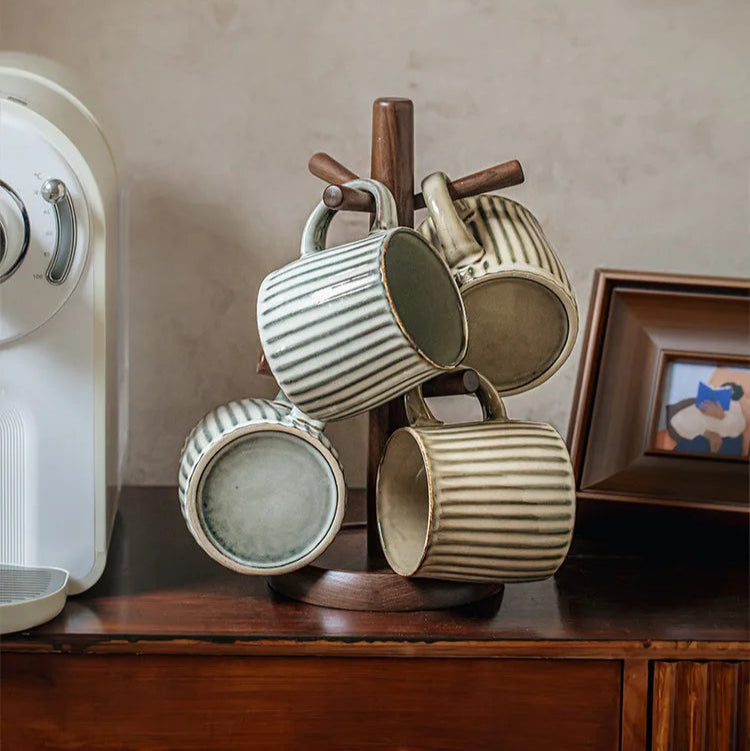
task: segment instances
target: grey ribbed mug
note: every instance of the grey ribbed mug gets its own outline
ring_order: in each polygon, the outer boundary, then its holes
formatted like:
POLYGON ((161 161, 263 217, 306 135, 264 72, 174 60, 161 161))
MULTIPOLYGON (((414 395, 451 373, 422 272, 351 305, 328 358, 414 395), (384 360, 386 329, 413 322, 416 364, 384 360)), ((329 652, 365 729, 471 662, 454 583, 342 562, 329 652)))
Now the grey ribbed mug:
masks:
POLYGON ((501 400, 490 382, 481 375, 478 395, 486 418, 483 422, 452 425, 441 424, 430 411, 419 387, 405 395, 409 426, 399 429, 389 438, 379 467, 377 481, 377 513, 380 538, 389 565, 400 575, 461 581, 494 582, 526 581, 547 578, 560 567, 568 551, 574 526, 575 492, 573 469, 562 437, 548 424, 508 420, 501 400))
POLYGON ((325 250, 327 228, 336 212, 320 203, 310 216, 302 234, 301 258, 268 275, 260 286, 257 309, 258 330, 266 360, 283 393, 311 418, 328 421, 342 419, 379 406, 438 373, 458 366, 466 353, 468 332, 463 304, 451 272, 437 250, 414 230, 398 226, 395 201, 385 186, 373 180, 355 180, 346 184, 369 192, 376 198, 376 216, 368 237, 325 250))
POLYGON ((195 540, 208 555, 226 567, 245 574, 272 575, 287 573, 310 563, 326 549, 340 529, 345 509, 346 491, 343 470, 335 450, 323 433, 323 424, 309 419, 280 395, 273 401, 262 399, 243 399, 220 406, 208 413, 188 435, 182 453, 179 472, 179 496, 184 519, 195 540))

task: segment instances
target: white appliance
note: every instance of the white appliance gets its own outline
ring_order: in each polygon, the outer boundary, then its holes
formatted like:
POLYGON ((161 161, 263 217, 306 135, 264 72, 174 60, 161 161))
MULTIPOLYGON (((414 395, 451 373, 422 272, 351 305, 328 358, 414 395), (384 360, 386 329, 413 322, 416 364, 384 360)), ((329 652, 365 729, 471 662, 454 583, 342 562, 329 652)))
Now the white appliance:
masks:
POLYGON ((0 58, 0 633, 22 630, 52 618, 61 611, 67 594, 79 593, 95 583, 103 571, 118 496, 125 445, 117 398, 126 385, 124 337, 118 338, 118 196, 116 171, 109 146, 69 73, 49 61, 23 54, 1 53, 0 58))

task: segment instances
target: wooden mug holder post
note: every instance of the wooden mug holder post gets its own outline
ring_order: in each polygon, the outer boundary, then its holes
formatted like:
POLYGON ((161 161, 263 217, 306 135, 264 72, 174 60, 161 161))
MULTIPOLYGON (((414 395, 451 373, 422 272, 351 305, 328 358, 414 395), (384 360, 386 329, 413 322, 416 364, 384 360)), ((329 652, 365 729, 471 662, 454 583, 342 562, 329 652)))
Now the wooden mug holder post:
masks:
MULTIPOLYGON (((439 609, 462 605, 488 597, 502 590, 503 584, 491 583, 451 582, 400 577, 388 568, 380 544, 377 527, 375 492, 378 464, 389 434, 406 423, 402 400, 397 399, 370 412, 367 472, 367 571, 322 568, 314 564, 291 573, 269 578, 270 587, 286 596, 315 605, 354 610, 392 611, 439 609)), ((371 177, 385 184, 395 197, 400 226, 414 227, 414 209, 424 207, 423 196, 414 194, 414 121, 412 100, 400 98, 380 98, 373 103, 371 177)), ((369 212, 375 210, 372 195, 342 185, 358 176, 326 154, 314 154, 308 168, 316 176, 330 183, 324 192, 324 201, 330 208, 369 212)), ((513 161, 489 168, 452 182, 448 188, 455 199, 520 184, 524 178, 520 163, 513 161)), ((444 374, 426 386, 426 393, 436 395, 473 393, 479 383, 471 370, 444 374)), ((267 372, 262 355, 258 372, 267 372)))

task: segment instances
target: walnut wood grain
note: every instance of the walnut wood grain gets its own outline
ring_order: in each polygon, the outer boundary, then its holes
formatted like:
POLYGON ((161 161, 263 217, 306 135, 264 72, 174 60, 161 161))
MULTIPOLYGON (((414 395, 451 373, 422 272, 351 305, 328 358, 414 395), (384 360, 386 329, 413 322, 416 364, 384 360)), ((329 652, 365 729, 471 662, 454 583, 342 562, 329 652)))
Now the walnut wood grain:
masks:
POLYGON ((622 712, 621 717, 621 751, 647 751, 647 729, 649 702, 649 662, 644 659, 626 659, 623 664, 622 712))
MULTIPOLYGON (((748 327, 750 280, 601 270, 596 273, 584 347, 569 432, 569 442, 580 498, 637 504, 682 506, 717 511, 728 509, 750 518, 747 463, 658 454, 649 450, 653 420, 652 398, 664 352, 689 352, 748 356, 748 327), (638 362, 638 378, 632 377, 633 362, 638 362), (701 321, 701 326, 686 325, 685 321, 701 321)), ((589 504, 581 504, 581 514, 588 513, 589 504)))
POLYGON ((347 211, 366 212, 373 213, 375 210, 375 203, 372 195, 363 191, 345 185, 333 184, 328 186, 323 190, 322 200, 329 208, 341 211, 347 211))
MULTIPOLYGON (((448 187, 451 197, 455 200, 519 185, 524 182, 525 176, 519 160, 511 160, 506 162, 488 167, 450 182, 448 187)), ((415 208, 425 208, 424 196, 420 193, 415 196, 415 208)))
POLYGON ((335 569, 331 570, 312 565, 301 570, 269 579, 270 586, 277 592, 291 598, 315 605, 347 610, 396 612, 428 610, 451 608, 495 596, 503 590, 503 584, 481 584, 446 582, 401 577, 389 570, 370 570, 363 572, 335 569))
MULTIPOLYGON (((724 561, 717 545, 708 556, 696 556, 692 539, 686 549, 671 548, 662 558, 616 553, 610 543, 597 553, 597 542, 576 539, 570 556, 553 580, 510 585, 497 597, 453 610, 404 613, 358 612, 311 607, 272 594, 263 578, 244 576, 221 567, 202 552, 190 535, 181 516, 175 488, 127 488, 121 501, 107 565, 101 580, 91 590, 71 598, 60 617, 30 632, 4 636, 0 642, 1 651, 43 651, 127 653, 397 656, 486 657, 521 657, 745 659, 750 655, 748 614, 750 581, 747 559, 724 561)), ((344 530, 320 562, 332 569, 367 569, 363 529, 344 530)), ((364 493, 349 493, 350 520, 364 517, 364 493)))
MULTIPOLYGON (((525 178, 520 162, 516 159, 492 166, 448 183, 448 189, 453 201, 518 185, 524 182, 525 178)), ((323 201, 330 208, 349 211, 374 212, 374 198, 365 192, 339 184, 334 184, 326 187, 323 193, 323 201)), ((424 197, 421 192, 414 196, 414 209, 425 209, 424 197)), ((355 179, 349 176, 347 180, 355 179)), ((337 182, 347 181, 342 179, 337 182)))
POLYGON ((325 152, 318 152, 311 156, 308 163, 308 170, 315 176, 327 182, 334 183, 344 183, 356 179, 357 175, 325 152))
POLYGON ((602 353, 599 379, 591 413, 587 452, 579 477, 579 490, 613 492, 636 499, 640 496, 711 505, 715 499, 734 504, 750 513, 747 462, 695 459, 691 457, 654 455, 648 451, 652 411, 651 406, 662 350, 686 350, 685 321, 700 320, 701 326, 690 331, 691 350, 700 353, 750 355, 750 299, 739 295, 712 295, 685 293, 675 296, 667 290, 616 289, 611 297, 607 332, 602 353), (638 362, 639 379, 629 377, 628 369, 638 362), (622 426, 613 431, 612 425, 622 426))
POLYGON ((414 200, 414 109, 412 101, 403 97, 377 98, 373 104, 372 117, 372 135, 370 176, 387 186, 393 195, 397 206, 399 225, 413 228, 414 200))
POLYGON ((620 687, 620 664, 606 661, 475 660, 369 660, 330 659, 131 656, 5 655, 3 660, 1 745, 4 751, 28 751, 32 749, 151 749, 273 751, 330 751, 419 749, 425 751, 469 748, 473 751, 616 751, 618 746, 620 687))
POLYGON ((424 384, 422 388, 424 397, 452 396, 474 394, 478 390, 480 383, 476 371, 469 369, 462 369, 449 372, 439 375, 424 384))
MULTIPOLYGON (((372 114, 371 157, 370 176, 384 184, 394 196, 400 226, 414 227, 414 109, 412 100, 401 98, 379 98, 373 102, 372 114)), ((375 569, 388 568, 378 535, 375 491, 378 466, 386 441, 391 433, 406 422, 402 399, 398 399, 369 412, 367 479, 367 549, 370 566, 375 569)))
POLYGON ((568 432, 568 441, 574 468, 579 473, 584 458, 594 393, 599 372, 612 294, 617 289, 663 290, 669 288, 676 291, 709 294, 726 294, 727 290, 741 294, 747 294, 749 280, 740 278, 714 277, 605 269, 595 269, 582 350, 568 432))
POLYGON ((750 712, 744 698, 750 678, 750 663, 702 662, 657 662, 654 666, 652 723, 652 751, 746 751, 750 742, 750 712))
POLYGON ((656 664, 654 668, 653 689, 652 734, 652 751, 671 751, 672 747, 671 741, 673 732, 672 719, 674 712, 675 679, 677 670, 677 664, 662 662, 656 664))

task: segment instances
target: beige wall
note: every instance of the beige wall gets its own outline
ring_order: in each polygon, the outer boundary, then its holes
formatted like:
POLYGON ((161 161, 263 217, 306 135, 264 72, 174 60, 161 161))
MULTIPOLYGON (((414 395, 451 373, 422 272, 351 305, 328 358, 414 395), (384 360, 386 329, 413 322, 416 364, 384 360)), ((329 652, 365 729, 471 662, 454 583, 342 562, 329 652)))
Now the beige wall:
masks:
MULTIPOLYGON (((417 176, 439 168, 457 176, 509 158, 522 160, 528 183, 508 193, 534 210, 567 266, 585 316, 593 269, 598 266, 750 276, 748 221, 750 90, 750 4, 736 0, 549 0, 461 1, 331 0, 310 2, 223 0, 0 0, 0 46, 56 57, 89 80, 107 120, 118 129, 120 170, 130 190, 131 348, 131 451, 128 481, 135 483, 173 483, 178 452, 186 432, 208 408, 236 396, 274 394, 273 383, 253 373, 259 345, 253 319, 257 287, 265 273, 295 257, 301 228, 323 187, 305 171, 313 151, 327 150, 357 171, 367 170, 371 100, 380 95, 402 95, 415 99, 417 176)), ((509 402, 511 415, 547 419, 566 430, 579 349, 551 382, 509 402)), ((363 483, 366 420, 358 419, 329 429, 345 461, 350 484, 363 483)), ((333 239, 349 238, 362 224, 342 217, 333 239)))

